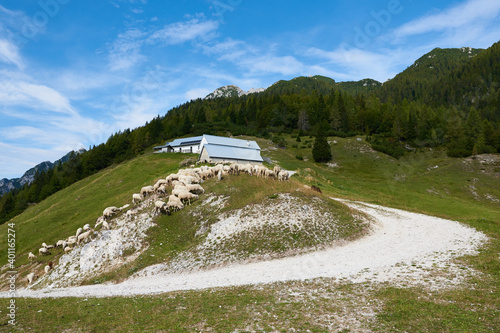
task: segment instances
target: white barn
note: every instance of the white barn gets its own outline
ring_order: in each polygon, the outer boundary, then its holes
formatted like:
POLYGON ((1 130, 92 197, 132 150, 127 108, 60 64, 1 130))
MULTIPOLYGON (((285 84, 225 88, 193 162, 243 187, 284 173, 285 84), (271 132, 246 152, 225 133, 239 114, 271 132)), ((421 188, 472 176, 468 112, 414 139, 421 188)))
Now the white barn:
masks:
POLYGON ((200 145, 200 152, 199 161, 206 161, 214 163, 221 162, 230 162, 245 163, 260 164, 264 162, 260 154, 261 150, 257 143, 254 141, 245 140, 223 137, 208 135, 203 135, 200 145))
POLYGON ((204 134, 203 136, 183 138, 168 142, 165 145, 154 147, 156 153, 167 152, 192 153, 199 153, 199 161, 209 161, 214 163, 221 162, 231 162, 259 164, 264 162, 260 154, 261 150, 256 141, 245 140, 209 135, 204 134))

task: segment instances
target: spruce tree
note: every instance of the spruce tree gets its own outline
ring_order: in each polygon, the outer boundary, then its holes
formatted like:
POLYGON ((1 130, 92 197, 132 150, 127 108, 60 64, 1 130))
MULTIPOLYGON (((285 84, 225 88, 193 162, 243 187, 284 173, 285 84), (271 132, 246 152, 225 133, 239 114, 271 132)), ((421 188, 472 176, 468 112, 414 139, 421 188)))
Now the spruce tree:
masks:
POLYGON ((330 146, 327 141, 327 137, 320 133, 316 136, 312 151, 313 159, 317 162, 327 162, 331 160, 332 158, 331 150, 330 146))

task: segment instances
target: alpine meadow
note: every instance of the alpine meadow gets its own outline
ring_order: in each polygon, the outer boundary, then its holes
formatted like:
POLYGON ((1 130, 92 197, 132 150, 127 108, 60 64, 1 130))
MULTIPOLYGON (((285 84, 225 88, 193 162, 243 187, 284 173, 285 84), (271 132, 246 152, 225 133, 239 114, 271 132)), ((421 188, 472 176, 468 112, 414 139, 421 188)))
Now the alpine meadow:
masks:
MULTIPOLYGON (((113 24, 125 19, 131 27, 112 44, 107 37, 114 28, 88 27, 96 39, 90 60, 108 56, 112 85, 131 80, 125 74, 147 63, 148 77, 133 94, 141 112, 112 115, 113 120, 136 116, 144 125, 124 127, 86 149, 76 149, 55 162, 42 162, 20 178, 1 179, 0 210, 0 254, 0 331, 15 332, 497 332, 500 327, 500 40, 487 47, 427 48, 384 83, 372 78, 343 80, 342 70, 318 70, 339 61, 337 53, 299 45, 297 36, 326 39, 327 18, 319 11, 285 9, 263 28, 255 26, 270 16, 245 1, 208 1, 210 11, 184 14, 184 22, 158 27, 163 17, 180 16, 173 6, 171 13, 152 0, 110 2, 107 6, 128 12, 121 17, 110 16, 106 11, 70 25, 64 12, 81 4, 56 0, 45 2, 32 17, 0 6, 0 17, 10 18, 0 25, 0 31, 21 34, 29 25, 14 29, 16 17, 39 28, 23 45, 9 48, 0 36, 0 60, 23 71, 35 60, 14 61, 21 50, 34 52, 53 25, 83 26, 105 16, 113 24), (181 78, 192 81, 194 97, 143 121, 146 109, 165 102, 159 95, 149 101, 146 94, 180 83, 181 78), (317 20, 325 26, 279 33, 296 52, 273 58, 267 52, 281 54, 283 45, 264 38, 265 33, 299 20, 317 20), (201 66, 177 67, 171 49, 181 48, 187 63, 199 56, 212 57, 201 66), (247 90, 262 70, 282 75, 267 87, 247 90), (207 91, 193 88, 200 82, 193 73, 227 85, 207 91), (155 75, 167 67, 164 62, 149 66, 158 54, 172 62, 168 80, 155 75), (308 56, 319 60, 306 69, 324 75, 310 75, 296 63, 308 56), (247 72, 238 72, 256 56, 260 62, 247 72), (221 62, 228 66, 227 72, 218 70, 221 62), (237 24, 242 29, 226 35, 237 24), (300 67, 299 75, 287 68, 300 67), (266 52, 255 46, 268 45, 266 52), (150 9, 156 15, 145 18, 150 9)), ((386 52, 401 52, 404 39, 422 34, 451 37, 458 20, 488 19, 500 13, 500 8, 485 0, 470 0, 405 24, 409 10, 419 5, 406 1, 389 1, 384 7, 369 11, 351 29, 340 15, 335 16, 336 32, 365 34, 367 45, 352 52, 345 68, 354 68, 360 59, 370 59, 379 43, 387 43, 386 52), (479 13, 480 4, 491 13, 479 13)), ((100 109, 110 100, 97 72, 68 89, 68 103, 53 91, 25 83, 23 95, 1 80, 23 76, 0 68, 0 99, 4 114, 14 114, 17 100, 23 109, 42 94, 61 119, 68 115, 79 120, 67 126, 69 131, 102 126, 77 115, 79 108, 100 109), (55 100, 67 109, 51 104, 55 100)), ((54 43, 81 45, 66 50, 73 55, 85 51, 86 35, 77 40, 74 29, 51 34, 54 43)), ((15 125, 17 132, 36 136, 46 129, 15 125)), ((72 76, 60 62, 62 85, 72 76)), ((354 17, 352 6, 342 5, 347 19, 354 17)), ((381 66, 378 59, 360 68, 381 66)), ((50 78, 49 70, 32 74, 50 78)), ((10 138, 23 135, 9 134, 0 128, 0 133, 10 138)))

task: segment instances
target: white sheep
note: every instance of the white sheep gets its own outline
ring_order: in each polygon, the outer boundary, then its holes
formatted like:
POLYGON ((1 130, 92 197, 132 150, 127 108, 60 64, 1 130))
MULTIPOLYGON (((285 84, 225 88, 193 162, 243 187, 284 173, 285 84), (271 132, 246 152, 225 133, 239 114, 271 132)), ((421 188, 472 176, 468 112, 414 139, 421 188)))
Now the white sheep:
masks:
POLYGON ((186 187, 188 191, 193 193, 196 194, 201 194, 205 193, 205 191, 201 185, 197 184, 189 184, 191 185, 187 185, 186 187))
POLYGON ((71 236, 66 240, 67 244, 68 245, 72 245, 77 243, 77 237, 75 236, 71 236))
POLYGON ((35 255, 31 252, 29 252, 28 257, 30 260, 36 259, 36 255, 35 255))
POLYGON ((167 203, 166 203, 163 201, 157 200, 159 201, 155 201, 155 211, 156 213, 160 213, 163 211, 165 214, 170 215, 170 212, 168 208, 167 203))
POLYGON ((78 228, 76 232, 76 235, 75 235, 78 239, 78 237, 82 232, 83 234, 83 228, 78 228))
POLYGON ((64 248, 64 251, 67 253, 71 251, 72 249, 73 251, 73 248, 69 246, 68 246, 64 248))
POLYGON ((168 185, 168 181, 165 179, 159 179, 155 184, 153 187, 155 192, 156 191, 157 191, 160 186, 164 185, 168 185))
POLYGON ((161 185, 157 190, 157 193, 161 193, 165 195, 167 192, 166 186, 165 185, 161 185))
POLYGON ((92 229, 88 231, 83 233, 78 236, 77 241, 78 244, 87 238, 91 234, 93 230, 92 229))
POLYGON ((278 175, 278 179, 281 181, 287 181, 289 179, 289 175, 287 171, 285 170, 281 170, 279 174, 278 175))
POLYGON ((88 231, 90 229, 90 225, 89 224, 85 224, 83 227, 83 231, 88 231))
POLYGON ((95 227, 96 228, 105 221, 105 217, 103 216, 101 216, 96 220, 95 227))
POLYGON ((117 214, 120 210, 119 208, 112 206, 104 209, 103 214, 104 218, 109 218, 117 214))
POLYGON ((143 199, 141 195, 137 193, 134 193, 132 196, 132 200, 133 204, 137 204, 139 202, 143 200, 141 199, 143 199))
POLYGON ((170 195, 167 204, 167 206, 171 211, 180 210, 184 208, 184 206, 180 200, 179 198, 174 195, 170 195))
POLYGON ((187 187, 183 187, 185 188, 176 188, 172 190, 172 194, 176 196, 177 196, 181 193, 184 192, 188 192, 187 187))
POLYGON ((63 248, 63 246, 64 240, 58 240, 56 244, 56 247, 60 247, 63 248))
POLYGON ((276 175, 275 174, 273 170, 266 169, 265 173, 265 177, 268 179, 271 178, 275 178, 276 175))
POLYGON ((44 241, 42 244, 42 247, 47 248, 47 245, 44 241))
POLYGON ((152 186, 146 186, 141 188, 140 193, 143 198, 146 198, 146 196, 154 193, 154 187, 152 186))
POLYGON ((110 227, 107 221, 104 221, 103 224, 103 229, 108 230, 110 230, 110 227))
POLYGON ((182 191, 177 195, 178 197, 181 201, 184 200, 191 204, 191 199, 198 199, 198 195, 190 193, 191 192, 186 191, 182 191))
POLYGON ((230 174, 235 175, 239 175, 239 167, 238 163, 233 163, 231 164, 230 165, 230 174))
POLYGON ((34 274, 36 273, 29 273, 26 277, 28 281, 28 284, 30 284, 34 282, 34 280, 38 277, 34 274))
POLYGON ((183 175, 179 176, 179 181, 183 183, 185 184, 183 185, 191 184, 193 181, 193 177, 189 175, 183 175))
POLYGON ((47 248, 43 247, 39 249, 39 254, 44 255, 50 255, 51 253, 49 252, 47 248))
POLYGON ((44 268, 45 273, 47 274, 51 269, 52 268, 48 265, 47 264, 44 268))
POLYGON ((275 165, 273 170, 276 175, 278 175, 281 170, 280 166, 276 165, 275 165))

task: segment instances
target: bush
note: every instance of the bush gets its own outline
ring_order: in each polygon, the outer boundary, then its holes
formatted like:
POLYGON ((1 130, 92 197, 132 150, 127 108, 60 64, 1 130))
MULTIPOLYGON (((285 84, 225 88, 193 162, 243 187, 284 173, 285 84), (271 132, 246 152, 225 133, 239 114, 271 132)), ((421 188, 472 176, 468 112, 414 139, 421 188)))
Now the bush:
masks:
POLYGON ((280 148, 286 148, 286 142, 283 136, 281 135, 275 135, 274 137, 273 135, 272 142, 274 143, 280 148))
POLYGON ((370 139, 370 143, 373 149, 381 152, 398 159, 406 153, 406 149, 403 144, 403 143, 391 137, 385 137, 375 136, 370 139))
POLYGON ((299 160, 303 160, 303 157, 301 153, 296 153, 295 158, 299 160))

